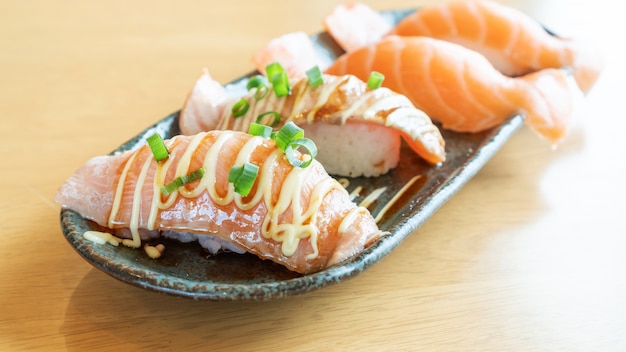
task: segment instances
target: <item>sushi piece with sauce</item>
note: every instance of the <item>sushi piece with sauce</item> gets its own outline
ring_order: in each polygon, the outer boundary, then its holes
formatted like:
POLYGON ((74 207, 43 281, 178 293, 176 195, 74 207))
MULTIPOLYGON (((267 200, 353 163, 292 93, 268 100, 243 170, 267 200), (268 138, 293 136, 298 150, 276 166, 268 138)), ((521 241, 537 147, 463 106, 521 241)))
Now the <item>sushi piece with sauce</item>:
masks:
MULTIPOLYGON (((140 247, 143 239, 161 236, 179 238, 184 241, 196 239, 239 252, 244 251, 280 264, 293 271, 305 274, 318 271, 358 254, 381 234, 369 211, 352 203, 346 190, 334 179, 329 176, 319 162, 310 159, 307 167, 296 167, 274 140, 235 131, 213 131, 187 136, 179 135, 164 142, 170 156, 159 162, 148 145, 114 155, 95 157, 88 161, 60 187, 55 197, 56 202, 107 229, 103 243, 117 236, 127 237, 122 243, 130 247, 140 247), (250 164, 257 168, 257 173, 248 184, 247 195, 237 189, 236 181, 230 178, 234 167, 246 169, 250 164), (188 182, 177 184, 185 176, 188 182)), ((306 160, 308 156, 297 151, 290 155, 299 160, 306 160)), ((103 237, 88 233, 86 237, 98 239, 103 237)))
POLYGON ((208 71, 204 70, 186 100, 180 114, 180 128, 183 134, 191 134, 214 129, 247 131, 251 123, 260 122, 279 128, 289 122, 293 122, 305 130, 306 135, 318 145, 319 152, 317 158, 331 174, 342 176, 378 176, 397 166, 400 155, 401 138, 428 163, 435 164, 445 160, 445 142, 438 128, 424 112, 416 108, 407 98, 384 87, 372 89, 363 81, 352 75, 324 75, 319 78, 324 81, 314 88, 307 77, 290 81, 290 93, 285 96, 278 96, 273 85, 252 88, 243 96, 231 97, 210 76, 208 71), (245 107, 243 114, 235 113, 238 107, 245 107))

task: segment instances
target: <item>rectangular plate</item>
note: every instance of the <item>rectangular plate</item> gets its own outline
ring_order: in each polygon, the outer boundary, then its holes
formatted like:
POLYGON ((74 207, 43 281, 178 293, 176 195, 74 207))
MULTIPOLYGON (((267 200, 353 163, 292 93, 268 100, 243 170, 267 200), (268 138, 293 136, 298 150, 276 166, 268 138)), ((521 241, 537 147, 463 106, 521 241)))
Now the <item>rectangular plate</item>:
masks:
MULTIPOLYGON (((381 187, 386 187, 385 192, 369 208, 373 216, 377 216, 394 195, 416 176, 420 176, 382 217, 379 223, 381 230, 388 231, 389 235, 382 237, 356 257, 317 273, 304 276, 291 272, 279 265, 248 254, 241 255, 225 253, 210 257, 197 243, 182 243, 166 240, 157 241, 166 245, 166 250, 159 260, 150 259, 142 250, 106 245, 97 245, 83 238, 83 232, 99 227, 71 210, 61 210, 61 225, 65 237, 84 259, 101 270, 118 279, 133 285, 155 291, 200 300, 269 300, 307 292, 353 277, 386 256, 410 234, 417 230, 428 218, 482 168, 485 164, 523 123, 522 116, 514 116, 498 127, 479 133, 458 133, 442 130, 446 144, 447 160, 437 167, 427 164, 406 146, 402 147, 400 162, 397 168, 385 175, 373 178, 345 178, 349 183, 348 192, 362 186, 361 195, 354 200, 359 203, 364 196, 381 187)), ((178 122, 179 112, 174 112, 116 149, 113 153, 136 148, 144 144, 147 137, 158 131, 166 139, 180 133, 178 122)), ((317 50, 328 59, 333 60, 343 52, 326 32, 312 36, 317 50)), ((248 78, 257 72, 253 72, 226 85, 228 91, 242 90, 248 78)), ((398 10, 383 13, 393 24, 414 10, 398 10)))

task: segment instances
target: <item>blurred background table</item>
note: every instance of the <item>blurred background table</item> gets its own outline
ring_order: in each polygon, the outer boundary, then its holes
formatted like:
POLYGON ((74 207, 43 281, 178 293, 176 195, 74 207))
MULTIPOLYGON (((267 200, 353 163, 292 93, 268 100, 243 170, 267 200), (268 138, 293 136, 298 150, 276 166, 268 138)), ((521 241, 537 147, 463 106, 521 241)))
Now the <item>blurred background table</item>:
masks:
MULTIPOLYGON (((388 257, 358 277, 313 293, 271 302, 197 302, 145 291, 113 279, 86 263, 65 241, 59 226, 59 207, 52 201, 58 185, 89 157, 109 152, 150 124, 179 108, 202 67, 209 66, 216 79, 226 82, 252 69, 250 54, 272 38, 290 31, 319 32, 322 19, 339 1, 74 1, 6 1, 0 2, 0 180, 0 240, 0 350, 90 350, 275 350, 582 351, 617 351, 626 349, 626 247, 625 202, 626 120, 622 105, 626 91, 625 16, 613 1, 507 1, 560 34, 580 37, 595 43, 604 56, 607 68, 588 97, 566 140, 555 151, 524 127, 466 186, 388 257)), ((364 1, 376 9, 411 8, 434 2, 428 1, 364 1)))

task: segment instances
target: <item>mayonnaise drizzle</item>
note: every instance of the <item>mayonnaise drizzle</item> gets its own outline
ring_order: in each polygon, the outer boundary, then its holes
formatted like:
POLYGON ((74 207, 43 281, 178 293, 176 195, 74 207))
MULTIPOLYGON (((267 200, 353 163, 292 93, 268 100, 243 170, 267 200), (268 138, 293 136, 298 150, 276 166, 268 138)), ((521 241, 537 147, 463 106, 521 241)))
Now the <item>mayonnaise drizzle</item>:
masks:
POLYGON ((312 89, 305 79, 296 82, 289 97, 277 97, 271 88, 266 96, 260 99, 256 99, 257 88, 250 90, 247 95, 241 98, 248 100, 249 106, 248 113, 236 118, 231 114, 232 106, 240 99, 235 99, 224 109, 217 128, 221 130, 234 130, 247 132, 251 123, 255 122, 259 114, 269 111, 276 111, 282 115, 281 125, 292 120, 298 124, 311 124, 321 117, 327 122, 343 125, 350 119, 358 121, 377 123, 404 132, 413 139, 419 139, 426 134, 438 132, 437 128, 426 114, 416 108, 405 96, 394 93, 385 88, 370 90, 365 88, 365 84, 352 76, 347 75, 342 77, 327 76, 323 85, 312 89), (286 111, 288 100, 290 109, 286 111), (320 109, 324 111, 319 114, 320 109))
POLYGON ((109 233, 91 230, 90 230, 83 233, 83 237, 88 240, 99 244, 103 244, 108 243, 114 246, 118 246, 122 241, 120 238, 116 237, 109 233))
MULTIPOLYGON (((273 196, 275 167, 284 155, 278 148, 271 152, 260 168, 256 186, 256 192, 249 197, 243 197, 235 192, 233 185, 229 183, 225 194, 219 194, 216 187, 220 152, 236 132, 222 131, 208 149, 203 161, 203 166, 206 171, 195 187, 183 186, 164 197, 160 194, 160 187, 166 184, 167 178, 173 179, 188 174, 195 152, 202 144, 207 135, 203 133, 193 136, 183 152, 177 150, 165 161, 158 163, 151 157, 146 158, 134 186, 129 223, 132 240, 124 240, 123 244, 135 248, 141 245, 139 230, 141 219, 141 201, 148 201, 141 196, 146 182, 152 181, 153 193, 146 228, 152 230, 157 228, 159 210, 168 209, 179 196, 190 199, 197 197, 205 191, 214 203, 224 206, 234 202, 238 208, 245 211, 253 208, 263 201, 267 209, 267 213, 262 223, 261 233, 264 238, 273 240, 281 243, 281 251, 286 256, 291 256, 297 251, 300 240, 308 238, 311 246, 311 252, 305 257, 312 260, 319 255, 317 217, 325 195, 333 190, 348 193, 335 179, 327 178, 317 183, 312 189, 307 205, 302 198, 302 189, 312 168, 292 168, 285 177, 275 203, 272 202, 273 196), (152 162, 157 164, 152 180, 147 177, 152 162), (290 221, 281 218, 289 209, 292 217, 290 221), (168 170, 175 164, 175 175, 168 177, 168 170)), ((113 206, 109 219, 109 228, 119 223, 115 220, 119 214, 126 180, 130 169, 135 162, 137 151, 126 161, 116 189, 113 206)), ((264 143, 264 138, 255 136, 248 139, 238 151, 235 160, 236 165, 248 162, 254 151, 264 143)), ((352 211, 343 219, 339 228, 340 233, 346 231, 359 213, 365 210, 361 209, 352 211)), ((175 144, 171 139, 170 145, 175 144)))
POLYGON ((141 203, 143 186, 145 182, 146 175, 151 163, 151 158, 146 158, 146 160, 137 179, 133 193, 133 200, 131 214, 130 225, 129 227, 131 231, 132 236, 132 240, 125 239, 122 243, 129 247, 137 248, 141 245, 141 241, 139 231, 139 227, 141 212, 141 203))
POLYGON ((351 193, 350 191, 349 197, 352 202, 358 195, 359 195, 363 188, 362 186, 357 186, 351 193))
POLYGON ((379 198, 381 194, 385 191, 387 187, 382 187, 376 189, 369 194, 366 198, 361 201, 359 205, 363 207, 368 207, 375 201, 379 198))
POLYGON ((380 223, 379 222, 385 214, 398 199, 420 178, 421 178, 421 175, 416 175, 407 182, 394 196, 384 207, 377 215, 375 218, 376 223, 380 223))

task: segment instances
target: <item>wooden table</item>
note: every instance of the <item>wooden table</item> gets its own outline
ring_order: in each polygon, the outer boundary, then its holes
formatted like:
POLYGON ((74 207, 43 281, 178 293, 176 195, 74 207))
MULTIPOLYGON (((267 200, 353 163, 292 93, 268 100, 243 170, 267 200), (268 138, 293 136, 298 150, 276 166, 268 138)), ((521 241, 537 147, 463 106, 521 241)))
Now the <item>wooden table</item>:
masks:
MULTIPOLYGON (((120 282, 87 264, 64 239, 59 224, 59 206, 52 201, 58 186, 87 158, 108 152, 180 106, 202 67, 209 66, 216 79, 226 82, 252 69, 250 54, 276 35, 298 30, 313 33, 321 30, 321 20, 339 1, 123 1, 5 1, 0 4, 0 181, 1 246, 0 263, 0 350, 73 350, 243 350, 266 351, 288 350, 567 351, 617 351, 626 349, 626 161, 625 70, 624 15, 611 1, 507 1, 558 32, 594 41, 604 55, 606 67, 596 86, 587 96, 566 140, 555 150, 524 127, 467 185, 387 258, 351 280, 308 294, 270 302, 198 302, 150 292, 120 282)), ((416 7, 429 2, 389 0, 383 2, 365 1, 377 9, 416 7)))

